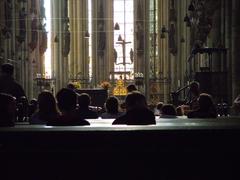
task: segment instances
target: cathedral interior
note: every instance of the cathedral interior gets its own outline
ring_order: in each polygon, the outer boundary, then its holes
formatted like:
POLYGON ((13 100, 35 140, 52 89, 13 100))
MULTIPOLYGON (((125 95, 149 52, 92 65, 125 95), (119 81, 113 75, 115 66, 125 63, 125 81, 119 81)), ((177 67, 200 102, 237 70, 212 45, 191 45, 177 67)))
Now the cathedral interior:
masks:
POLYGON ((196 80, 200 82, 202 90, 212 94, 216 102, 231 102, 240 93, 240 74, 239 45, 240 20, 238 19, 240 2, 236 0, 142 0, 35 0, 0 0, 0 64, 7 62, 14 64, 15 70, 14 78, 23 86, 28 98, 34 98, 44 89, 49 89, 55 93, 61 88, 72 82, 80 88, 88 88, 93 89, 101 87, 101 83, 106 82, 110 83, 109 93, 113 94, 119 78, 123 80, 123 86, 133 83, 137 85, 139 90, 145 94, 149 102, 171 102, 171 94, 178 91, 182 99, 185 95, 185 88, 191 81, 196 80))
MULTIPOLYGON (((14 78, 25 90, 27 97, 17 109, 15 99, 1 92, 0 96, 11 100, 8 104, 0 98, 0 154, 1 164, 0 179, 31 179, 38 180, 49 179, 53 180, 72 179, 152 179, 171 180, 175 179, 192 180, 238 179, 239 175, 240 149, 239 142, 240 134, 240 20, 240 0, 0 0, 0 65, 11 63, 14 67, 14 78), (126 96, 126 86, 134 84, 140 93, 129 93, 127 97, 134 95, 137 101, 133 103, 136 107, 129 110, 125 102, 126 114, 118 118, 129 116, 131 120, 139 120, 140 124, 135 123, 113 124, 118 119, 88 118, 80 120, 89 124, 76 124, 76 110, 81 110, 80 100, 75 91, 66 88, 71 94, 57 100, 57 104, 62 114, 58 113, 55 97, 58 91, 70 83, 81 92, 88 90, 96 92, 95 97, 100 98, 99 92, 103 91, 108 95, 115 95, 120 99, 126 96), (189 85, 194 81, 199 81, 201 91, 212 95, 214 102, 210 101, 210 107, 195 119, 183 115, 177 116, 174 108, 174 117, 156 115, 148 109, 147 105, 161 102, 176 105, 187 97, 189 85), (49 117, 43 124, 34 124, 26 118, 24 108, 28 100, 35 98, 45 89, 50 91, 44 93, 51 94, 54 110, 49 109, 49 100, 42 107, 48 110, 44 115, 49 117), (218 114, 212 106, 220 104, 236 105, 239 114, 218 114), (69 99, 73 102, 67 110, 62 108, 69 99), (6 113, 12 124, 4 124, 6 113), (214 117, 205 116, 210 110, 214 110, 214 117), (51 113, 55 114, 56 124, 46 124, 53 121, 51 113), (142 121, 152 119, 154 123, 143 124, 142 121), (18 110, 18 121, 14 122, 18 110)), ((41 119, 39 110, 36 118, 41 119)), ((200 102, 201 96, 196 100, 200 102)), ((90 106, 87 104, 86 112, 90 106)))

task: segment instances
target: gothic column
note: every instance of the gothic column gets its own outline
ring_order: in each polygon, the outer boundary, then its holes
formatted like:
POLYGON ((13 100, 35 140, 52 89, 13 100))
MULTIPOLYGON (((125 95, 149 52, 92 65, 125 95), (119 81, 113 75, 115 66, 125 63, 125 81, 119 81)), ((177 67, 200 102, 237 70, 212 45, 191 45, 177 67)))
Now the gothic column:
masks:
MULTIPOLYGON (((170 88, 170 74, 169 49, 169 43, 168 36, 167 34, 165 39, 161 39, 160 35, 158 38, 159 44, 159 50, 158 48, 159 53, 159 57, 160 61, 159 66, 159 72, 160 78, 162 82, 161 84, 162 86, 159 93, 164 95, 164 102, 168 102, 170 99, 169 100, 170 88)), ((164 27, 162 26, 169 27, 169 16, 168 18, 169 12, 169 1, 167 0, 159 0, 159 15, 158 13, 159 21, 159 27, 161 28, 164 27)))
POLYGON ((88 30, 88 1, 86 0, 79 1, 73 0, 69 0, 69 15, 70 21, 71 43, 71 49, 69 59, 70 78, 81 78, 88 79, 89 73, 89 55, 88 51, 89 39, 85 38, 85 34, 88 30))
POLYGON ((240 92, 240 73, 239 69, 240 65, 240 58, 239 60, 240 54, 239 48, 240 44, 240 24, 240 20, 239 15, 240 17, 240 10, 239 12, 240 6, 240 1, 238 0, 233 0, 232 3, 232 52, 229 53, 232 53, 232 94, 234 99, 240 92))
POLYGON ((93 55, 92 53, 93 61, 93 85, 96 86, 102 81, 104 80, 108 80, 110 75, 110 67, 112 67, 109 62, 111 57, 107 54, 113 52, 111 49, 107 50, 107 47, 110 47, 110 45, 113 42, 111 36, 113 35, 109 34, 113 31, 113 27, 108 27, 112 25, 111 24, 107 19, 107 17, 112 17, 112 14, 108 14, 113 12, 112 11, 112 10, 107 8, 112 7, 112 1, 98 0, 93 0, 92 3, 93 15, 92 13, 93 21, 93 28, 92 45, 92 49, 93 55))
POLYGON ((52 73, 53 75, 56 80, 56 89, 55 87, 56 92, 60 89, 67 86, 68 80, 68 72, 69 74, 68 65, 68 60, 67 49, 70 47, 64 47, 66 44, 69 39, 65 37, 67 37, 68 33, 66 29, 67 25, 67 20, 68 18, 66 12, 68 5, 67 7, 68 4, 66 0, 60 0, 56 1, 51 1, 52 5, 52 17, 54 20, 52 24, 52 29, 54 33, 58 40, 54 43, 53 42, 52 48, 53 52, 52 53, 52 68, 53 66, 52 73))

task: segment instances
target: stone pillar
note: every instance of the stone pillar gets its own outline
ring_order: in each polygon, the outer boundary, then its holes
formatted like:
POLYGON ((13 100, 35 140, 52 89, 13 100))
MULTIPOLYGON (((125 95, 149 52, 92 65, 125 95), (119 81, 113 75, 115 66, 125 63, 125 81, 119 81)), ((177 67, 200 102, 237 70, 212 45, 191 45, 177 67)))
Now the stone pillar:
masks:
POLYGON ((113 26, 111 27, 108 26, 112 24, 107 20, 107 17, 112 17, 112 14, 108 14, 108 13, 112 13, 111 6, 112 8, 113 3, 112 1, 98 0, 94 0, 92 1, 93 17, 93 33, 92 37, 93 67, 93 85, 96 87, 100 82, 104 80, 108 80, 110 75, 110 65, 109 61, 111 61, 111 56, 108 56, 108 53, 111 53, 111 49, 107 50, 107 49, 113 41, 112 40, 111 33, 113 30, 113 26), (107 32, 110 31, 110 33, 107 32))
POLYGON ((63 53, 64 37, 64 33, 66 33, 66 31, 64 31, 64 26, 66 18, 67 18, 65 12, 67 5, 67 1, 63 0, 58 0, 60 1, 52 1, 52 18, 56 20, 54 22, 53 20, 52 29, 54 33, 56 33, 57 38, 58 36, 58 41, 53 44, 52 61, 52 65, 53 69, 52 69, 54 76, 56 79, 56 91, 66 86, 68 82, 68 75, 69 71, 68 66, 68 57, 64 57, 63 53))
POLYGON ((239 60, 240 54, 239 48, 240 44, 240 36, 239 31, 240 33, 240 20, 239 15, 240 17, 240 10, 239 12, 240 6, 240 1, 238 0, 233 0, 232 3, 232 53, 232 92, 233 98, 240 94, 240 73, 239 69, 240 65, 240 58, 239 60))
POLYGON ((71 49, 69 59, 69 68, 70 78, 82 78, 87 79, 89 75, 89 64, 88 60, 89 56, 88 51, 89 39, 85 38, 85 34, 88 30, 88 1, 86 0, 79 1, 73 0, 69 0, 69 15, 70 21, 71 43, 71 49))

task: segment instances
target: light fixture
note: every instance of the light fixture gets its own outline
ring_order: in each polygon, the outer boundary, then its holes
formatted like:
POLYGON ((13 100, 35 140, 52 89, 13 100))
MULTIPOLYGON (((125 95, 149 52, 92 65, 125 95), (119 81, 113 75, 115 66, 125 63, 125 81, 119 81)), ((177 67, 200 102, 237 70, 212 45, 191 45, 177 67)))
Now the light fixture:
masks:
POLYGON ((118 23, 115 23, 114 30, 120 30, 120 27, 118 23))
POLYGON ((90 38, 90 33, 89 35, 88 29, 85 33, 84 39, 85 38, 90 38))
POLYGON ((192 1, 188 8, 189 11, 195 11, 195 8, 192 1))
POLYGON ((56 35, 54 39, 54 42, 57 43, 59 42, 59 39, 57 35, 56 35))
POLYGON ((121 34, 120 36, 119 34, 118 41, 123 41, 121 34))
POLYGON ((165 33, 169 33, 169 31, 164 24, 163 27, 161 29, 160 38, 162 39, 166 38, 166 37, 165 33))

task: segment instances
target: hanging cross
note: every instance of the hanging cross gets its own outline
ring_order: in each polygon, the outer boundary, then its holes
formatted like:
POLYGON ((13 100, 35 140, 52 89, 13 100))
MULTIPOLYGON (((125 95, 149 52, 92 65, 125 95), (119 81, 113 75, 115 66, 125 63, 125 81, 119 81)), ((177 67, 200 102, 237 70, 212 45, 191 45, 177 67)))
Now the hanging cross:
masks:
MULTIPOLYGON (((115 43, 118 44, 122 45, 123 57, 123 62, 121 63, 117 63, 117 65, 121 64, 125 65, 124 66, 125 69, 126 64, 132 64, 130 63, 126 63, 126 55, 125 57, 126 49, 126 44, 130 44, 132 42, 127 42, 123 39, 122 39, 119 41, 115 43)), ((126 69, 123 70, 127 71, 126 70, 126 69)))

